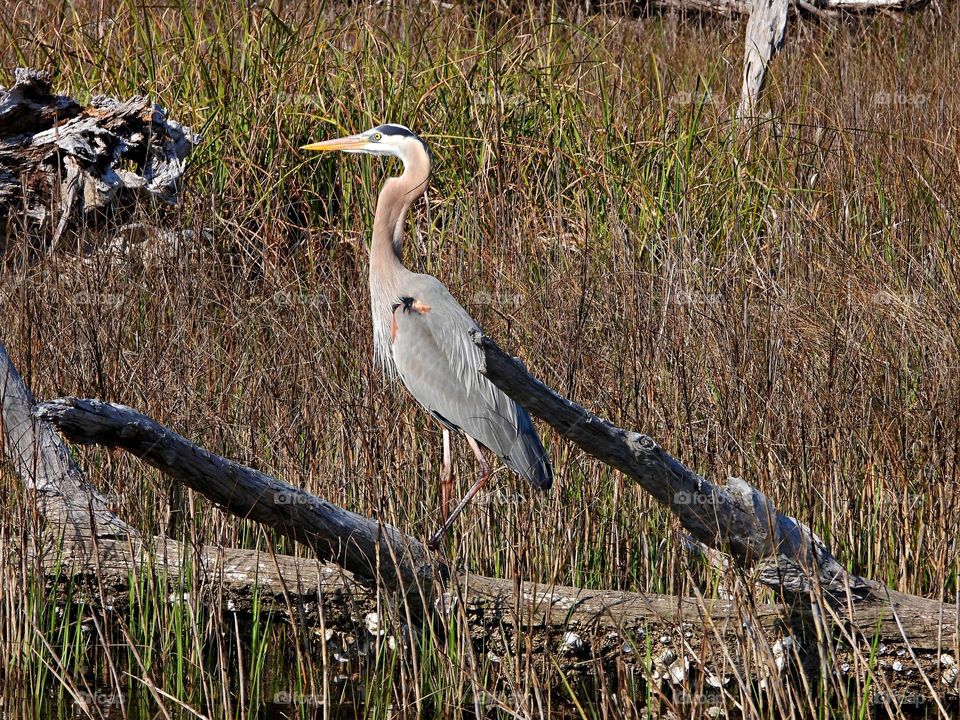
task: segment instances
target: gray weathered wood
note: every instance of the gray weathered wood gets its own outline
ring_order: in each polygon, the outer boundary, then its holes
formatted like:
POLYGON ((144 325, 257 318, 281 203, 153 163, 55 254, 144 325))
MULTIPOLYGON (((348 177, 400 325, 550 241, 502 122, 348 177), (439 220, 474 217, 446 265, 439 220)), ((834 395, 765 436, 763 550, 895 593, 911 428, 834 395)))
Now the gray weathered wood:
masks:
POLYGON ((33 493, 41 516, 45 522, 45 536, 27 549, 38 562, 52 572, 85 574, 94 570, 118 580, 137 573, 157 560, 170 577, 180 577, 184 562, 194 565, 200 562, 202 575, 216 577, 233 589, 251 589, 255 584, 277 595, 285 591, 314 596, 354 589, 355 584, 339 567, 290 557, 234 548, 208 547, 188 549, 166 537, 146 537, 113 513, 104 497, 86 480, 53 427, 34 416, 34 399, 10 359, 4 346, 0 343, 0 395, 3 453, 27 490, 33 493))
POLYGON ((103 96, 95 97, 86 108, 69 97, 53 94, 50 73, 18 67, 11 89, 0 88, 0 218, 15 214, 31 221, 31 225, 51 228, 55 241, 72 222, 88 213, 146 198, 175 202, 186 159, 199 139, 191 130, 166 117, 164 111, 141 96, 122 101, 103 96))
MULTIPOLYGON (((648 632, 661 639, 653 644, 676 648, 682 660, 705 670, 728 666, 729 653, 739 657, 738 643, 772 643, 785 632, 802 631, 811 616, 805 608, 685 598, 540 585, 465 574, 447 581, 435 607, 450 618, 460 604, 465 604, 472 632, 488 638, 506 631, 530 634, 533 653, 557 653, 571 661, 564 672, 584 665, 567 646, 569 629, 589 652, 609 657, 648 632), (698 654, 699 638, 708 634, 730 645, 715 661, 698 654)), ((185 562, 224 587, 226 592, 243 594, 256 584, 261 594, 294 599, 295 608, 322 603, 327 612, 358 605, 355 594, 365 592, 347 573, 311 558, 280 556, 255 551, 207 547, 187 549, 168 539, 131 536, 114 538, 105 536, 45 555, 41 560, 52 571, 91 572, 123 580, 145 568, 179 578, 185 562)), ((221 503, 239 516, 276 522, 285 512, 286 500, 277 507, 257 508, 271 492, 289 493, 290 504, 316 508, 324 502, 280 482, 216 456, 128 408, 89 401, 63 400, 37 406, 36 415, 61 424, 62 431, 82 442, 103 442, 142 454, 149 449, 148 460, 221 503)), ((879 637, 891 654, 908 644, 917 654, 916 664, 929 677, 938 677, 939 649, 957 645, 957 607, 919 598, 891 593, 837 612, 836 620, 857 644, 879 637)), ((601 436, 627 439, 626 455, 632 454, 637 436, 613 428, 561 398, 548 396, 541 410, 560 400, 557 425, 582 440, 599 428, 601 436), (571 424, 594 427, 581 437, 570 425, 572 410, 577 416, 571 424)), ((295 530, 292 535, 322 552, 332 552, 332 542, 318 543, 314 533, 343 533, 343 525, 359 522, 362 528, 373 521, 333 507, 334 523, 307 521, 311 530, 295 530)), ((4 390, 5 430, 18 427, 29 397, 17 374, 8 372, 4 390)), ((649 462, 694 482, 696 477, 659 450, 649 462)), ((514 360, 499 353, 507 374, 530 378, 514 360)), ((49 482, 71 484, 69 472, 59 465, 49 473, 49 482)), ((363 532, 346 535, 374 549, 379 539, 363 532)), ((96 492, 84 483, 74 483, 74 492, 90 495, 96 492)), ((418 543, 395 531, 403 549, 418 543)), ((303 522, 303 515, 293 514, 279 524, 303 522)), ((352 561, 361 573, 369 572, 369 564, 352 561)), ((485 344, 486 356, 498 357, 494 347, 485 344)), ((43 421, 28 426, 45 433, 43 421)), ((12 369, 1 347, 0 358, 12 369)), ((22 434, 18 450, 27 448, 22 434)), ((697 521, 710 532, 710 522, 697 521)), ((366 558, 378 552, 368 548, 366 558)))
MULTIPOLYGON (((929 4, 929 0, 789 0, 790 5, 798 7, 805 11, 831 13, 847 12, 852 13, 893 12, 905 12, 919 9, 929 4)), ((685 11, 713 13, 724 15, 749 15, 753 8, 753 0, 652 0, 655 7, 685 11)))
POLYGON ((768 66, 773 57, 783 46, 790 0, 751 0, 751 10, 746 30, 741 98, 738 114, 742 118, 751 116, 755 113, 756 105, 765 82, 768 66))
POLYGON ((697 541, 730 554, 737 566, 754 572, 757 578, 787 599, 795 600, 823 592, 834 604, 859 603, 867 599, 875 600, 881 588, 858 576, 848 573, 810 529, 795 519, 778 512, 766 496, 740 478, 730 478, 724 486, 715 485, 680 463, 648 436, 618 428, 559 395, 527 373, 519 361, 504 353, 490 338, 474 332, 474 339, 484 353, 484 374, 520 404, 591 455, 616 468, 635 481, 679 518, 682 525, 697 541))
POLYGON ((74 442, 123 448, 191 488, 202 493, 224 510, 275 529, 284 535, 311 547, 319 558, 336 562, 359 578, 384 584, 387 588, 411 596, 430 595, 430 586, 435 578, 445 573, 445 566, 419 542, 388 525, 340 508, 299 488, 207 451, 129 407, 92 400, 67 398, 41 404, 36 412, 39 418, 55 425, 74 442))
POLYGON ((5 453, 28 490, 35 493, 36 501, 49 522, 79 536, 101 538, 135 536, 136 531, 111 512, 106 501, 92 486, 85 482, 82 473, 70 457, 69 452, 49 424, 38 421, 32 414, 34 401, 2 345, 0 345, 0 400, 2 400, 3 442, 5 453))
MULTIPOLYGON (((684 525, 702 542, 733 552, 734 560, 759 573, 760 579, 792 599, 807 600, 833 590, 842 622, 869 638, 880 628, 887 643, 901 638, 894 615, 905 625, 906 640, 922 648, 938 642, 955 643, 957 635, 957 606, 897 593, 847 573, 805 527, 779 513, 755 490, 741 480, 719 489, 685 468, 645 436, 620 430, 557 395, 537 382, 514 360, 483 339, 488 374, 500 386, 589 453, 627 473, 678 513, 684 525), (851 616, 843 605, 845 597, 855 610, 851 616), (850 596, 842 595, 849 584, 850 596)), ((336 507, 287 484, 214 455, 127 407, 70 398, 40 404, 35 412, 77 442, 125 447, 239 516, 262 521, 307 542, 323 556, 333 558, 361 576, 370 576, 370 557, 380 552, 382 574, 388 556, 376 549, 379 539, 370 532, 375 522, 336 507), (358 556, 348 558, 332 550, 345 536, 362 546, 358 556), (277 504, 276 492, 299 500, 277 504), (305 513, 290 513, 288 508, 313 508, 305 513), (303 523, 306 529, 289 528, 303 523)), ((651 617, 662 609, 645 594, 617 593, 569 588, 540 588, 534 607, 548 619, 576 607, 588 613, 610 613, 619 622, 637 622, 651 617), (605 606, 606 600, 616 603, 616 608, 605 606)), ((469 585, 469 597, 486 604, 501 604, 516 593, 512 581, 472 576, 460 578, 469 585)), ((393 530, 396 545, 423 549, 418 542, 393 530)), ((431 571, 429 562, 395 574, 431 571)), ((679 608, 685 601, 675 598, 662 601, 679 608)), ((722 604, 710 606, 721 608, 721 617, 735 609, 722 604)))

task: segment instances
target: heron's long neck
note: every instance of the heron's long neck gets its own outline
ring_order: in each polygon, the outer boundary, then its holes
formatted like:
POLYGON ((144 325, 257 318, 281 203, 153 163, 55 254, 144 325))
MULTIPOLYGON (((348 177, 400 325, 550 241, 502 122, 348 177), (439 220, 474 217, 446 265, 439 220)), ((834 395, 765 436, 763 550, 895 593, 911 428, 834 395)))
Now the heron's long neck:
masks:
POLYGON ((388 179, 380 193, 377 203, 370 254, 369 280, 374 336, 374 350, 377 361, 391 373, 393 369, 390 332, 392 308, 401 296, 404 276, 411 274, 402 264, 403 231, 407 214, 412 204, 426 189, 429 177, 430 166, 428 157, 423 152, 423 158, 408 159, 402 176, 388 179))

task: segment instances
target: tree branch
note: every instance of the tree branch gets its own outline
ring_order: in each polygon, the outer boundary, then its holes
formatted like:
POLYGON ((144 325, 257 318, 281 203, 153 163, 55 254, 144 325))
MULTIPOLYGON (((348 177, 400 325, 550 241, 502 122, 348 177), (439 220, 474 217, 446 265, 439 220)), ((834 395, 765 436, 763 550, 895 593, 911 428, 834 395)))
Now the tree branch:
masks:
POLYGON ((412 599, 422 593, 428 598, 433 580, 446 577, 446 567, 420 543, 391 526, 340 508, 299 488, 212 453, 128 407, 99 401, 65 398, 38 405, 37 418, 55 425, 74 442, 123 448, 191 488, 205 495, 226 511, 260 523, 312 548, 320 559, 335 561, 356 577, 372 583, 381 582, 390 590, 401 592, 412 599))
POLYGON ((561 396, 527 373, 519 361, 505 353, 489 338, 475 331, 474 340, 483 352, 485 364, 482 372, 512 398, 586 452, 630 477, 677 516, 685 529, 699 542, 729 553, 740 568, 758 570, 758 579, 792 602, 822 590, 837 605, 861 601, 869 597, 874 586, 863 578, 849 573, 834 558, 821 540, 800 522, 777 511, 765 495, 740 478, 730 478, 725 486, 714 485, 676 460, 648 436, 616 427, 561 396))

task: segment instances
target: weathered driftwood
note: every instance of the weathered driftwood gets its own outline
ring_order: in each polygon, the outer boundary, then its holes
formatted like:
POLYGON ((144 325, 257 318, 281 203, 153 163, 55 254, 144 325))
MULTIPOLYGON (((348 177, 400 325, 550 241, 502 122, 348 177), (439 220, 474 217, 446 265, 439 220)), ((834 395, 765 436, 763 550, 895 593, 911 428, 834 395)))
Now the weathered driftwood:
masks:
POLYGON ((34 400, 8 357, 4 348, 0 344, 0 396, 2 403, 3 442, 5 454, 28 489, 35 492, 39 510, 48 521, 62 527, 70 539, 95 537, 135 537, 137 532, 109 511, 107 502, 92 486, 85 482, 82 472, 71 459, 68 451, 49 424, 37 420, 33 415, 34 400))
POLYGON ((690 9, 718 11, 726 14, 743 13, 749 15, 745 34, 743 76, 740 101, 737 114, 741 119, 753 116, 756 112, 757 104, 765 84, 768 67, 773 58, 783 47, 789 10, 793 7, 809 12, 831 15, 841 12, 892 11, 911 11, 927 5, 929 0, 657 0, 658 5, 690 9))
POLYGON ((30 550, 38 564, 53 576, 68 580, 75 575, 93 573, 118 585, 144 571, 159 573, 173 579, 182 577, 188 569, 223 586, 228 595, 236 595, 239 608, 255 586, 268 595, 302 598, 323 598, 328 609, 336 610, 345 594, 362 597, 364 588, 337 565, 253 550, 207 546, 199 548, 187 547, 168 538, 144 536, 113 513, 104 498, 85 479, 52 426, 34 417, 34 399, 0 344, 0 400, 2 404, 2 437, 4 454, 28 491, 33 492, 39 515, 44 524, 44 537, 34 538, 30 550))
POLYGON ((589 454, 626 474, 676 515, 685 529, 699 542, 730 554, 735 564, 791 602, 827 601, 839 608, 890 604, 894 607, 913 605, 933 614, 927 617, 935 618, 946 612, 955 628, 958 608, 891 591, 883 586, 848 572, 814 533, 797 519, 781 514, 764 494, 740 478, 730 478, 724 486, 713 484, 674 459, 649 436, 620 429, 561 396, 531 376, 516 359, 504 353, 491 339, 475 332, 474 339, 484 353, 483 374, 523 406, 589 454))
MULTIPOLYGON (((629 648, 644 637, 659 657, 678 657, 672 668, 659 668, 660 676, 679 687, 686 683, 688 662, 701 671, 736 671, 737 643, 760 643, 775 655, 779 636, 806 632, 812 618, 807 608, 673 597, 540 585, 466 574, 453 577, 442 586, 425 583, 420 587, 438 590, 435 607, 444 615, 463 606, 471 632, 482 637, 483 647, 509 649, 508 634, 528 634, 535 654, 556 653, 582 669, 584 656, 631 663, 643 658, 629 648), (714 653, 701 650, 712 644, 714 653)), ((29 418, 29 394, 0 346, 4 431, 8 456, 27 458, 14 464, 29 488, 37 489, 50 528, 80 523, 40 559, 40 565, 58 573, 90 573, 119 582, 145 568, 175 579, 191 568, 218 588, 226 610, 241 607, 253 588, 304 615, 322 608, 328 621, 363 605, 364 589, 350 573, 318 561, 247 550, 211 547, 187 548, 166 538, 144 538, 115 518, 66 455, 66 451, 44 422, 29 418), (76 508, 76 515, 57 510, 58 504, 76 508)), ((383 567, 386 562, 403 563, 407 555, 382 553, 383 539, 366 531, 371 521, 340 509, 289 486, 211 454, 129 408, 90 401, 60 400, 38 406, 37 417, 56 421, 64 432, 82 441, 131 448, 242 517, 265 519, 279 529, 307 518, 311 528, 288 531, 318 552, 352 564, 360 576, 371 573, 369 560, 381 551, 379 572, 397 580, 405 571, 383 567), (306 514, 286 514, 286 505, 312 507, 306 514), (359 548, 349 561, 345 552, 351 542, 359 548), (284 508, 269 507, 282 497, 284 508), (232 485, 231 498, 222 495, 232 485)), ((944 683, 948 669, 939 667, 940 651, 957 645, 956 607, 893 593, 885 602, 863 602, 836 617, 855 654, 877 636, 890 656, 906 647, 920 672, 910 684, 897 683, 898 691, 924 692, 921 675, 944 683)), ((541 387, 512 360, 485 342, 489 373, 496 379, 498 362, 505 377, 518 376, 538 411, 559 411, 555 426, 602 455, 620 434, 620 457, 629 457, 639 437, 615 429, 541 387), (572 424, 592 426, 584 436, 571 426, 572 410, 580 418, 572 424), (588 439, 599 430, 600 442, 588 439)), ((661 474, 670 467, 665 493, 673 492, 674 475, 688 482, 692 475, 654 445, 643 462, 661 474)), ((706 540, 721 527, 701 519, 694 522, 706 540)), ((873 680, 890 694, 897 678, 880 674, 873 680)), ((422 547, 417 541, 392 531, 403 550, 422 547)), ((419 566, 442 574, 447 571, 440 562, 419 566)), ((815 659, 816 636, 802 640, 815 659)))
POLYGON ((0 218, 21 217, 52 230, 55 241, 72 221, 92 212, 120 206, 140 198, 154 198, 167 202, 176 201, 178 181, 184 171, 186 159, 199 139, 191 130, 166 117, 164 111, 141 96, 122 101, 98 95, 85 108, 69 97, 53 94, 50 73, 21 68, 16 69, 14 85, 8 90, 0 88, 0 218))
MULTIPOLYGON (((915 10, 928 5, 930 0, 789 0, 791 5, 805 12, 830 14, 837 13, 902 12, 915 10)), ((687 12, 702 12, 726 15, 747 15, 753 11, 753 0, 653 0, 653 5, 660 8, 681 10, 687 12)))
POLYGON ((361 580, 383 584, 392 591, 430 594, 429 585, 436 579, 445 580, 446 569, 421 543, 388 525, 343 509, 289 484, 205 450, 172 431, 130 408, 98 401, 68 398, 42 404, 37 414, 40 419, 53 423, 73 442, 123 448, 187 486, 201 493, 227 512, 258 522, 310 547, 321 560, 334 561, 361 580))
POLYGON ((752 0, 752 6, 746 30, 744 54, 743 79, 740 104, 738 113, 741 118, 752 116, 755 112, 756 105, 764 85, 768 66, 773 57, 783 46, 790 0, 752 0))
MULTIPOLYGON (((890 643, 903 636, 916 647, 956 644, 957 606, 897 593, 846 572, 804 525, 777 512, 763 495, 740 479, 716 487, 680 464, 648 437, 616 428, 543 386, 486 338, 480 338, 487 362, 487 375, 581 448, 637 480, 656 498, 675 511, 694 538, 730 553, 736 563, 754 572, 759 580, 804 607, 823 599, 831 600, 844 621, 866 637, 881 629, 890 643)), ((409 582, 445 566, 440 562, 431 563, 420 543, 391 529, 392 551, 383 552, 383 536, 373 533, 375 522, 339 508, 294 487, 209 453, 132 409, 91 400, 67 398, 41 404, 36 415, 52 423, 74 441, 126 448, 240 516, 260 520, 310 544, 322 557, 335 559, 360 577, 371 577, 371 558, 379 557, 377 572, 386 577, 386 587, 398 587, 397 577, 409 582), (348 557, 343 549, 352 545, 356 551, 348 557), (389 559, 401 566, 393 569, 386 566, 389 559)), ((604 592, 560 588, 550 591, 547 606, 569 607, 607 596, 604 592)), ((648 603, 647 595, 614 594, 618 609, 613 611, 621 623, 648 616, 638 609, 648 603)), ((515 591, 509 581, 471 577, 471 592, 506 597, 515 591)), ((673 598, 665 602, 676 608, 684 602, 673 598)), ((721 604, 721 615, 732 610, 721 604)))
POLYGON ((895 12, 908 12, 920 9, 930 4, 929 0, 653 0, 652 6, 664 9, 717 14, 726 16, 749 15, 745 35, 743 77, 740 102, 737 109, 737 118, 744 119, 755 115, 758 101, 764 88, 768 67, 773 58, 783 47, 788 14, 792 8, 801 12, 825 16, 836 16, 842 13, 895 12))
MULTIPOLYGON (((328 623, 358 607, 361 613, 376 604, 368 592, 373 573, 369 559, 383 547, 384 539, 368 531, 373 521, 335 507, 286 484, 214 455, 128 408, 89 401, 62 401, 44 404, 36 414, 61 420, 64 431, 82 442, 99 441, 132 450, 240 516, 274 523, 280 529, 303 522, 303 513, 284 517, 287 507, 311 507, 307 522, 315 531, 295 527, 290 533, 320 553, 356 570, 356 574, 314 559, 217 546, 187 547, 168 538, 143 536, 114 515, 94 488, 87 483, 48 423, 31 416, 32 398, 0 344, 0 367, 4 449, 27 488, 36 492, 38 508, 50 531, 33 558, 53 576, 67 579, 90 572, 100 579, 99 587, 121 588, 130 577, 145 571, 175 580, 191 571, 220 587, 226 609, 249 610, 252 591, 283 604, 290 603, 303 614, 323 608, 328 623), (351 543, 361 547, 359 555, 345 552, 351 543), (333 545, 347 531, 350 540, 333 545), (313 514, 325 517, 311 526, 313 514)), ((561 637, 566 629, 576 628, 586 647, 602 642, 618 644, 635 632, 665 632, 685 625, 702 628, 705 622, 718 636, 737 636, 743 628, 745 609, 734 602, 551 586, 465 574, 449 580, 433 598, 437 610, 446 615, 463 602, 479 632, 498 631, 505 626, 538 628, 544 639, 561 637)), ((399 552, 384 558, 376 576, 382 587, 400 589, 399 577, 423 581, 408 555, 399 552), (407 569, 389 568, 388 564, 409 565, 407 569)), ((750 621, 775 640, 782 632, 789 615, 781 606, 769 605, 749 609, 750 621)), ((419 542, 391 530, 389 535, 402 543, 401 551, 425 552, 419 542)), ((447 578, 447 569, 440 560, 431 566, 438 578, 447 578)), ((110 589, 100 601, 123 606, 110 589)), ((672 636, 657 642, 665 646, 678 641, 672 636)), ((436 588, 430 581, 420 587, 436 588)))

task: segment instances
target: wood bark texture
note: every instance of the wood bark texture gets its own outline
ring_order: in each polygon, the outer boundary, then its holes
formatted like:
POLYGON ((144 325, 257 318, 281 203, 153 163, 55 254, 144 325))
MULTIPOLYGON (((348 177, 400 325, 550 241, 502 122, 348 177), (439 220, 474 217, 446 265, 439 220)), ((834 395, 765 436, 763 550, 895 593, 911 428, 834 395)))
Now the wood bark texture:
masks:
MULTIPOLYGON (((932 643, 957 644, 957 606, 898 593, 847 572, 805 526, 775 510, 765 496, 740 479, 718 488, 683 466, 647 437, 614 427, 543 386, 487 338, 480 336, 488 377, 588 453, 624 472, 676 513, 687 530, 698 540, 729 552, 734 562, 787 599, 802 614, 821 604, 820 612, 831 610, 867 636, 882 626, 893 641, 899 623, 904 623, 906 639, 925 647, 932 643)), ((232 514, 262 522, 308 544, 321 558, 334 560, 360 579, 378 579, 389 589, 403 589, 432 572, 450 572, 441 559, 430 555, 419 541, 393 528, 386 536, 377 522, 340 508, 295 487, 210 453, 129 407, 65 397, 37 405, 36 417, 51 423, 73 441, 125 448, 201 493, 232 514)), ((570 607, 605 595, 604 591, 540 588, 547 606, 570 607)), ((468 575, 472 589, 498 595, 515 590, 512 582, 468 575)), ((649 596, 614 592, 620 607, 645 605, 649 596)), ((669 604, 680 608, 684 601, 674 598, 669 604)))
POLYGON ((821 593, 836 604, 857 603, 874 597, 872 584, 842 567, 822 542, 802 523, 777 511, 765 495, 740 478, 729 478, 725 485, 715 485, 677 461, 648 436, 618 428, 559 395, 527 373, 519 361, 504 353, 490 338, 474 332, 474 339, 485 355, 484 374, 512 398, 592 456, 617 469, 635 481, 679 518, 682 525, 697 541, 730 554, 737 566, 755 572, 757 579, 791 602, 821 593))
MULTIPOLYGON (((928 5, 931 0, 789 0, 790 5, 805 12, 829 14, 842 13, 903 12, 915 11, 928 5)), ((672 9, 687 12, 701 12, 731 16, 751 14, 754 8, 753 0, 653 0, 652 6, 663 9, 672 9)))
POLYGON ((18 67, 11 89, 0 88, 0 220, 21 217, 27 227, 51 229, 55 242, 73 221, 100 211, 115 210, 141 199, 155 199, 168 203, 175 202, 186 161, 199 139, 191 130, 168 118, 163 110, 141 96, 122 101, 100 95, 84 107, 70 97, 54 94, 50 73, 18 67))
POLYGON ((783 46, 790 0, 752 0, 752 6, 746 29, 741 99, 738 113, 741 119, 755 114, 757 102, 765 83, 768 66, 771 60, 783 46))
POLYGON ((262 524, 310 547, 319 559, 334 561, 359 579, 375 584, 382 582, 390 591, 431 596, 430 586, 436 578, 445 579, 447 567, 422 544, 391 526, 340 508, 299 488, 207 451, 129 407, 90 400, 67 398, 42 404, 36 413, 40 419, 55 424, 72 442, 123 448, 187 486, 203 494, 223 510, 262 524))

